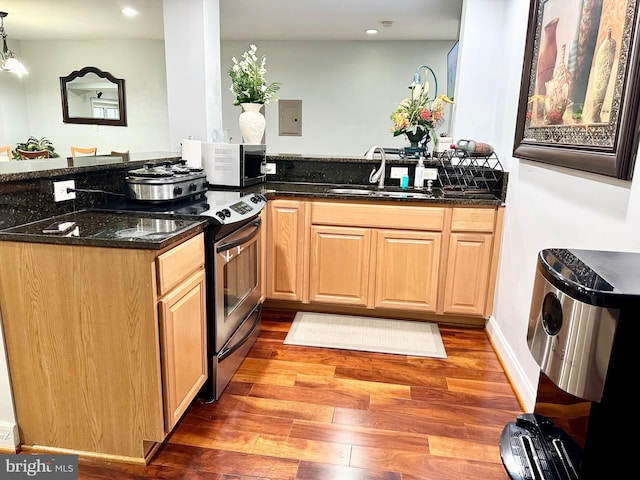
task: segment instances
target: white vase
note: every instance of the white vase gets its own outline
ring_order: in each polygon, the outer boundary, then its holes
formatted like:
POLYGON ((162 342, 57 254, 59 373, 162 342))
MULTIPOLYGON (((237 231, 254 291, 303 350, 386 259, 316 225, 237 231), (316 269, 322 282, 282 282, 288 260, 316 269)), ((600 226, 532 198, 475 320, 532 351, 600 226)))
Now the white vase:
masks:
POLYGON ((261 144, 265 129, 265 116, 259 111, 263 104, 253 103, 242 103, 241 106, 243 110, 239 117, 239 126, 243 138, 243 142, 247 144, 261 144))

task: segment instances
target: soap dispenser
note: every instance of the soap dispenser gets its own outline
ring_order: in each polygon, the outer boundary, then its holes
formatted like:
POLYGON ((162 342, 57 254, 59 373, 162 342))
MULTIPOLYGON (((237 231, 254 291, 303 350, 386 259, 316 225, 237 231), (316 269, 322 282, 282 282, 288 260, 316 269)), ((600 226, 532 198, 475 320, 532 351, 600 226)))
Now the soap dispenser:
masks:
POLYGON ((420 157, 416 166, 415 171, 414 184, 414 188, 423 188, 424 178, 424 166, 423 159, 420 157))

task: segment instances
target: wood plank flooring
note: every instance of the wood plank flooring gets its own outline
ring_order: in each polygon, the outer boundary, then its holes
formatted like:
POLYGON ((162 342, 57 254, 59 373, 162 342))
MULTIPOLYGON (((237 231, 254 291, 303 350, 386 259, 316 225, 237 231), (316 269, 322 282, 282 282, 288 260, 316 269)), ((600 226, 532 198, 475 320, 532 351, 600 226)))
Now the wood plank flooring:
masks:
POLYGON ((148 466, 80 459, 79 479, 124 479, 293 480, 475 480, 504 480, 508 478, 500 459, 498 442, 503 426, 522 411, 484 330, 439 326, 448 359, 438 359, 283 345, 295 312, 264 310, 261 335, 220 399, 209 404, 196 400, 148 466))

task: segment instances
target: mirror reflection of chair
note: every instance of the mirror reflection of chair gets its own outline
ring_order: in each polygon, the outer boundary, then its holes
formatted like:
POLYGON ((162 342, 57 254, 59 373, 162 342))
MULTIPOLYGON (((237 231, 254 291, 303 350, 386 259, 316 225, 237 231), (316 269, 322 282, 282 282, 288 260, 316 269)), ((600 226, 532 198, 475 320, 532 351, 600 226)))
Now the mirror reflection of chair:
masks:
POLYGON ((12 159, 12 152, 11 148, 9 145, 5 146, 0 147, 0 161, 11 161, 12 159))
POLYGON ((78 155, 94 155, 94 157, 97 153, 97 147, 85 148, 71 146, 71 153, 72 157, 74 157, 78 155))
POLYGON ((111 154, 112 155, 121 156, 123 161, 128 161, 129 159, 129 150, 121 151, 113 151, 112 149, 111 154))
POLYGON ((45 158, 49 158, 49 150, 33 151, 29 151, 17 149, 18 157, 22 160, 28 159, 45 158))

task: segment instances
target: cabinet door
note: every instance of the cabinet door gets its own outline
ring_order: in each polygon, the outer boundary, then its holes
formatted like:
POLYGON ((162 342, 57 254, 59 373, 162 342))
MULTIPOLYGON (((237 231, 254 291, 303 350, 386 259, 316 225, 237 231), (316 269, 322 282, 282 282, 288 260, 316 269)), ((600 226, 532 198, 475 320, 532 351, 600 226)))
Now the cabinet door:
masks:
POLYGON ((309 300, 316 302, 365 306, 369 306, 369 297, 368 293, 371 245, 371 229, 359 228, 324 226, 311 226, 311 253, 309 300))
POLYGON ((258 252, 260 259, 259 263, 260 267, 259 277, 260 281, 260 303, 264 302, 267 292, 266 287, 267 283, 266 270, 267 272, 266 263, 267 237, 267 211, 265 208, 260 214, 260 218, 262 223, 259 252, 258 252))
POLYGON ((267 298, 276 300, 303 301, 307 257, 305 249, 306 216, 305 202, 290 200, 273 200, 269 202, 267 241, 267 298))
POLYGON ((161 350, 163 369, 163 385, 165 400, 165 425, 167 432, 173 428, 203 385, 207 377, 206 334, 205 288, 205 277, 204 268, 195 273, 159 301, 160 316, 161 350))
POLYGON ((438 232, 427 232, 380 230, 377 234, 377 247, 375 279, 375 307, 431 312, 435 312, 438 295, 439 270, 442 234, 438 232))
POLYGON ((444 300, 444 313, 468 315, 483 315, 488 292, 490 272, 493 234, 484 233, 452 233, 450 239, 446 276, 444 300))

